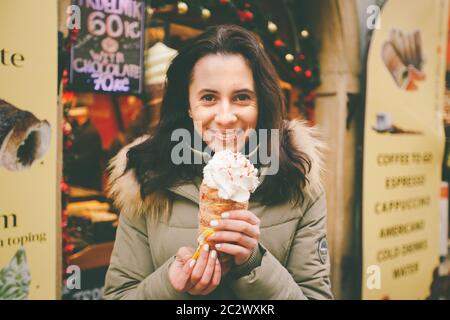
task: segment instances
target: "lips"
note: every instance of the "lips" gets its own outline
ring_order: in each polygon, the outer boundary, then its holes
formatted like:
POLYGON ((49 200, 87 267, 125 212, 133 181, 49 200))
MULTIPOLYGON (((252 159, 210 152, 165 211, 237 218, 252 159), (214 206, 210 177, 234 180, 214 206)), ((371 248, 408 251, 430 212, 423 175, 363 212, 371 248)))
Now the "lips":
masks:
POLYGON ((216 129, 210 129, 208 130, 213 137, 219 141, 226 142, 234 141, 234 140, 238 139, 239 136, 244 133, 244 129, 228 129, 224 130, 216 129))

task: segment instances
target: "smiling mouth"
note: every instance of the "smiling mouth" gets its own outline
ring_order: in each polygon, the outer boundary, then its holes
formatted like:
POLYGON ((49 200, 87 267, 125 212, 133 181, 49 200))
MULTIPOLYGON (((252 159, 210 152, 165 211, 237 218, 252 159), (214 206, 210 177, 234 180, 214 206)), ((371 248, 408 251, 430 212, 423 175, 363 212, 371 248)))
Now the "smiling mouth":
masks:
POLYGON ((244 129, 228 129, 223 131, 223 130, 210 129, 209 131, 216 140, 223 142, 231 142, 236 140, 244 133, 244 129))

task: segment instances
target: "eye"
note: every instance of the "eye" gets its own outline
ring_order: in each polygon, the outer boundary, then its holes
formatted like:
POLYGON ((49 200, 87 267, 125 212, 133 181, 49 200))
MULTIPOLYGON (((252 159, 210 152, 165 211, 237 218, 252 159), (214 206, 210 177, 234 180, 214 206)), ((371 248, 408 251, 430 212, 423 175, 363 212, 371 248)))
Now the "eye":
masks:
POLYGON ((210 94, 207 94, 201 97, 202 102, 203 101, 208 102, 214 102, 215 100, 215 99, 214 95, 210 94))
POLYGON ((239 102, 244 102, 249 100, 252 98, 247 94, 240 94, 236 96, 235 99, 239 102))

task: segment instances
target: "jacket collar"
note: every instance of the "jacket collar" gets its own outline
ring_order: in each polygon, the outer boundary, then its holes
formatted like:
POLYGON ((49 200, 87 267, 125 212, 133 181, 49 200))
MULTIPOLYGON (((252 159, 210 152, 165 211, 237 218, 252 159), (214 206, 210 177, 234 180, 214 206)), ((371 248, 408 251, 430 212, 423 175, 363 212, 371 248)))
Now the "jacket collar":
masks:
MULTIPOLYGON (((109 197, 113 200, 115 205, 124 212, 132 214, 145 213, 152 204, 152 201, 143 200, 140 196, 140 187, 135 176, 134 171, 130 170, 124 174, 127 162, 127 153, 130 148, 145 141, 150 136, 144 135, 122 149, 110 162, 108 168, 110 172, 109 185, 107 191, 109 197)), ((321 181, 323 170, 323 153, 326 149, 324 142, 320 139, 318 130, 313 127, 309 127, 304 121, 294 120, 288 123, 287 127, 291 132, 294 147, 308 156, 311 161, 311 170, 307 173, 308 183, 304 189, 305 193, 311 196, 319 194, 323 188, 321 181)), ((199 187, 202 179, 199 177, 191 183, 184 184, 168 189, 176 194, 198 203, 199 187)), ((260 171, 260 180, 264 179, 266 168, 262 167, 260 171)), ((203 152, 193 149, 193 152, 199 156, 204 156, 203 152)), ((257 151, 257 146, 248 156, 257 151)))

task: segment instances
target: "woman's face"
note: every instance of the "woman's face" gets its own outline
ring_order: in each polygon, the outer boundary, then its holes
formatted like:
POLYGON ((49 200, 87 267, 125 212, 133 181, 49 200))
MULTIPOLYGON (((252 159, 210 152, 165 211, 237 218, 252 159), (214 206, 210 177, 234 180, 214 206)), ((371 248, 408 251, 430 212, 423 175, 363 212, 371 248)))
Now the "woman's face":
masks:
POLYGON ((189 115, 193 120, 195 129, 212 150, 217 151, 225 149, 229 149, 235 152, 240 151, 244 145, 252 129, 256 128, 258 113, 258 105, 252 71, 242 56, 235 54, 227 55, 215 54, 205 56, 198 61, 194 67, 193 74, 189 89, 189 115))

